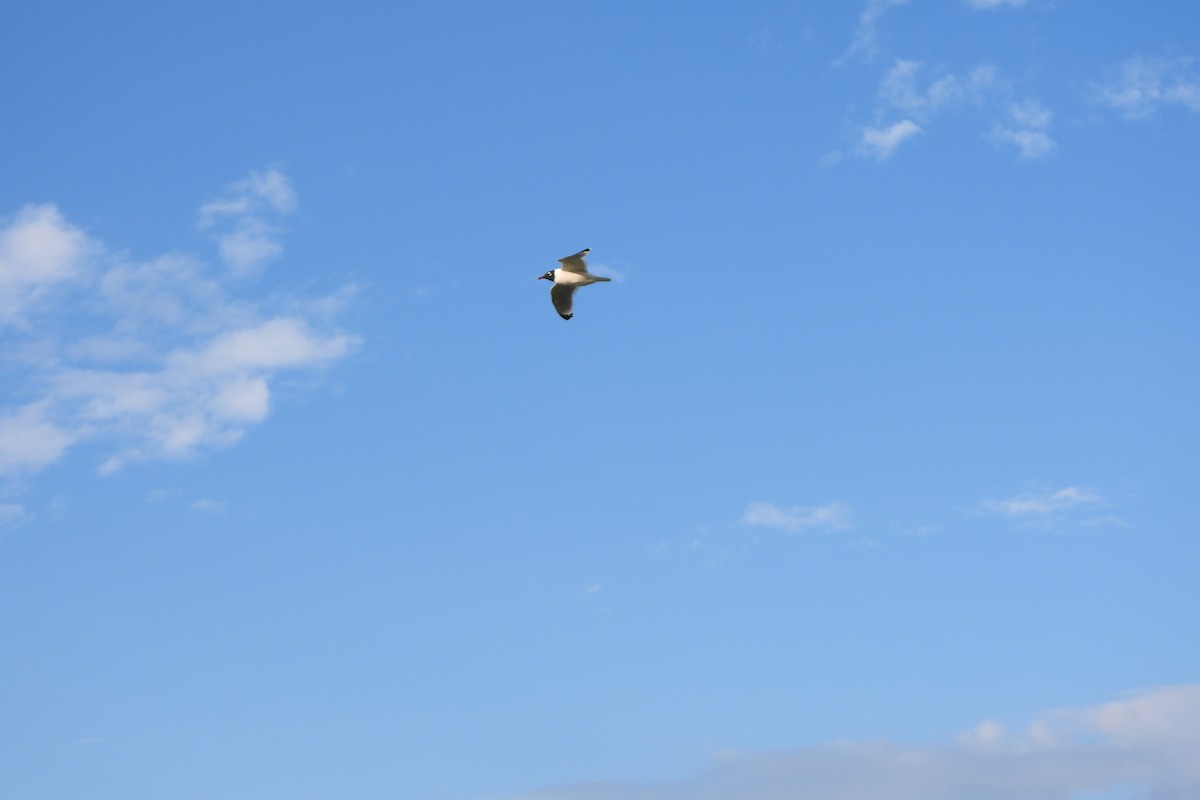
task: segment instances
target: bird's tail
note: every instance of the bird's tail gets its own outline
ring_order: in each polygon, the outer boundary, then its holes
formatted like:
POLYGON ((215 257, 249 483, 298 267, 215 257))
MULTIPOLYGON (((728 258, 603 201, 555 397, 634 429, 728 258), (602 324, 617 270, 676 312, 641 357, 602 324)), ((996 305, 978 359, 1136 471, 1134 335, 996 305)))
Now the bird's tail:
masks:
POLYGON ((609 282, 613 279, 607 277, 593 276, 596 282, 609 282))

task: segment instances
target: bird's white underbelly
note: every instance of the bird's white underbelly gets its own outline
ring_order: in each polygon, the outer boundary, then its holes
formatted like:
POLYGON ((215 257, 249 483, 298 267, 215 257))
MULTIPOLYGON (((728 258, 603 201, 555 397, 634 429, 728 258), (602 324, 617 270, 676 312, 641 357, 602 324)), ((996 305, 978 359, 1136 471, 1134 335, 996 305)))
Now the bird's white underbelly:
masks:
POLYGON ((558 268, 554 270, 554 283, 567 286, 579 286, 586 285, 597 282, 596 278, 590 274, 573 272, 558 268))

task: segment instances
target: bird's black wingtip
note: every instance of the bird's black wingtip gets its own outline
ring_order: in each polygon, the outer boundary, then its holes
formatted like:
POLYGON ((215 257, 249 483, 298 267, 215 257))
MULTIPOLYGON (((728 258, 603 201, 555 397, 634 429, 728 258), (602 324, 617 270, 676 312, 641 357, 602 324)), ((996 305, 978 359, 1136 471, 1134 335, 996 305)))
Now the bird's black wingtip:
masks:
POLYGON ((572 318, 573 314, 561 314, 560 312, 560 316, 565 320, 568 320, 572 318))

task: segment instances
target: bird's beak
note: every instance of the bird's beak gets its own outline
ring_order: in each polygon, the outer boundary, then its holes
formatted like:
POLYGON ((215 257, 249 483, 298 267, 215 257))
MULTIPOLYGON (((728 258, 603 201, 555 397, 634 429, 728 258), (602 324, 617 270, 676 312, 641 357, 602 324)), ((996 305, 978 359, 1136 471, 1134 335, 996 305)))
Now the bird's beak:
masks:
POLYGON ((547 279, 545 275, 539 275, 541 276, 537 276, 537 279, 547 279))

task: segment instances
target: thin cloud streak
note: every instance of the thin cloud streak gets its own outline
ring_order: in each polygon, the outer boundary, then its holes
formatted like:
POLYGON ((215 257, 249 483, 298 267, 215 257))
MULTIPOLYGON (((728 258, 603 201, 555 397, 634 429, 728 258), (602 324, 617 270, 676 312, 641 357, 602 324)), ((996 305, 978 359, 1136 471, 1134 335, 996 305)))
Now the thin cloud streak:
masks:
POLYGON ((979 10, 992 9, 1006 7, 1018 8, 1026 5, 1027 0, 965 0, 967 6, 973 9, 979 10))
POLYGON ((1086 505, 1094 505, 1102 503, 1101 497, 1093 491, 1074 486, 1069 486, 1058 490, 1039 493, 1027 493, 999 500, 988 500, 983 503, 983 510, 1009 517, 1018 517, 1050 514, 1086 505))
POLYGON ((716 757, 705 773, 689 779, 663 784, 597 783, 545 788, 513 800, 815 800, 959 800, 963 798, 1021 798, 1025 800, 1078 800, 1089 793, 1111 797, 1183 800, 1200 796, 1200 764, 1194 757, 1200 750, 1200 684, 1160 688, 1102 705, 1044 712, 1014 731, 994 720, 985 719, 950 742, 929 746, 880 741, 842 741, 794 751, 716 757))
POLYGON ((912 121, 906 119, 885 128, 878 128, 868 127, 864 128, 860 145, 860 152, 873 157, 881 161, 889 159, 903 142, 922 132, 922 128, 912 121))
POLYGON ((789 534, 801 533, 809 530, 824 531, 846 530, 852 527, 853 512, 849 505, 839 502, 834 502, 819 506, 782 508, 766 502, 757 501, 749 504, 743 514, 742 520, 744 524, 773 528, 789 534))

